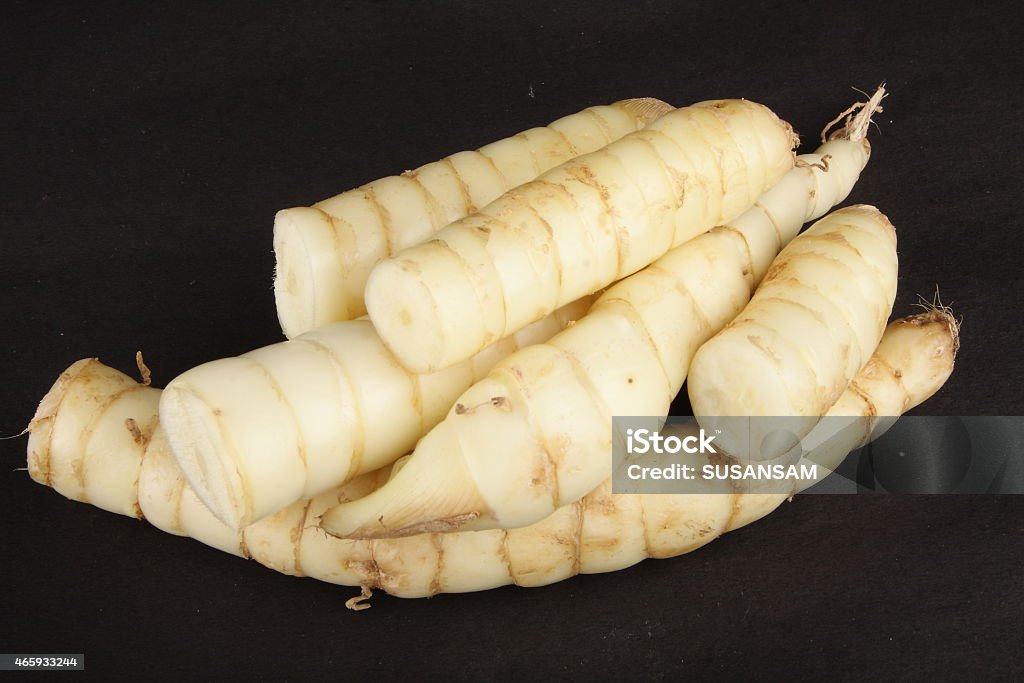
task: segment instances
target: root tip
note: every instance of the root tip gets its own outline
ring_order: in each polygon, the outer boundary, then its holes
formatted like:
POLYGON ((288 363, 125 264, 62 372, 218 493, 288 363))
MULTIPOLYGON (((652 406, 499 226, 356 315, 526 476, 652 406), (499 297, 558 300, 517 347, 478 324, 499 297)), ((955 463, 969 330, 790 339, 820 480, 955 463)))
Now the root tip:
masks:
POLYGON ((841 113, 822 130, 820 142, 824 143, 830 139, 848 139, 855 142, 865 141, 870 126, 873 122, 872 117, 875 113, 882 112, 881 101, 888 95, 884 83, 881 83, 866 102, 857 102, 841 113), (843 126, 833 132, 832 130, 842 120, 843 126))
POLYGON ((955 358, 960 346, 960 328, 964 319, 957 319, 954 315, 951 306, 942 304, 938 288, 937 286, 931 300, 919 295, 919 302, 914 305, 920 308, 925 312, 918 316, 922 322, 938 322, 946 325, 949 330, 953 345, 953 354, 955 358))

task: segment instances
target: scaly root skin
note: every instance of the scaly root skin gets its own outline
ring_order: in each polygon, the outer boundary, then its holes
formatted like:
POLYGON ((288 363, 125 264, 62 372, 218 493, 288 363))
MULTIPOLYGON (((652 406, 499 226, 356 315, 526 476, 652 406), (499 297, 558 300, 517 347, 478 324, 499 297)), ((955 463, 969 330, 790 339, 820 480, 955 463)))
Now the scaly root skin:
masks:
POLYGON ((471 214, 513 188, 574 157, 594 151, 672 110, 672 106, 653 98, 639 98, 593 107, 559 119, 546 127, 534 128, 487 145, 475 152, 461 152, 398 176, 386 177, 310 206, 286 209, 275 215, 274 246, 277 261, 274 288, 279 322, 288 339, 335 322, 357 318, 366 313, 363 294, 369 272, 376 263, 402 249, 423 242, 447 224, 471 214))
POLYGON ((376 265, 367 282, 365 297, 368 311, 383 340, 403 365, 418 372, 436 371, 465 359, 484 346, 584 294, 598 290, 645 267, 672 248, 742 214, 793 166, 795 137, 790 127, 764 106, 744 100, 719 100, 674 110, 643 129, 592 153, 577 157, 500 197, 477 213, 444 227, 432 240, 400 252, 376 265))
POLYGON ((70 366, 58 379, 42 400, 29 426, 28 469, 33 480, 51 486, 70 499, 91 503, 105 510, 139 517, 135 487, 139 468, 129 455, 135 446, 148 440, 157 422, 152 414, 160 393, 93 359, 83 359, 70 366))
POLYGON ((471 412, 454 412, 418 445, 412 459, 417 474, 400 477, 373 496, 333 510, 323 522, 332 533, 357 537, 391 537, 464 519, 463 529, 529 526, 587 493, 608 475, 608 461, 599 455, 610 450, 610 415, 663 415, 684 381, 695 350, 741 311, 777 252, 796 235, 804 221, 820 216, 847 196, 869 157, 867 142, 836 138, 813 154, 800 157, 808 163, 793 169, 739 218, 675 249, 644 270, 610 287, 584 318, 543 346, 513 354, 456 401, 461 406, 480 406, 471 412), (819 161, 827 154, 831 159, 826 169, 819 161))
POLYGON ((344 321, 237 357, 209 362, 180 375, 168 385, 161 400, 161 420, 172 449, 195 493, 225 523, 238 530, 298 500, 313 497, 366 472, 376 470, 408 452, 425 432, 442 420, 457 396, 501 360, 518 348, 543 342, 585 314, 595 297, 584 297, 489 347, 467 361, 437 373, 419 376, 404 369, 384 346, 369 320, 344 321))
MULTIPOLYGON (((169 453, 161 430, 156 429, 155 408, 140 400, 126 418, 105 409, 118 397, 134 390, 129 379, 89 358, 69 368, 45 397, 30 426, 29 459, 31 477, 75 499, 85 486, 111 489, 112 498, 138 501, 138 505, 114 511, 149 519, 166 531, 191 535, 211 545, 259 561, 279 571, 362 588, 363 595, 376 587, 404 597, 483 589, 505 584, 543 585, 575 574, 624 568, 646 557, 667 557, 697 548, 721 533, 769 513, 783 498, 748 494, 734 496, 731 504, 722 507, 723 496, 610 496, 607 482, 582 500, 562 508, 546 520, 523 529, 429 534, 400 539, 351 541, 333 538, 316 527, 316 521, 334 505, 363 497, 387 481, 387 469, 360 477, 340 488, 309 501, 299 502, 238 533, 221 524, 192 493, 169 453), (142 468, 137 481, 123 477, 93 482, 105 469, 82 465, 99 444, 89 444, 91 435, 108 431, 103 422, 115 425, 126 437, 123 443, 105 443, 121 452, 119 463, 142 468), (53 466, 76 473, 77 486, 65 487, 52 474, 53 466), (66 400, 73 393, 87 400, 66 400), (655 523, 669 519, 680 526, 655 523)), ((890 325, 876 355, 858 377, 829 414, 861 415, 870 420, 883 404, 910 408, 937 390, 950 374, 958 343, 956 322, 948 312, 934 311, 890 325)), ((819 179, 835 176, 835 163, 827 171, 816 161, 801 169, 819 179)), ((742 233, 749 243, 752 229, 742 233)))
MULTIPOLYGON (((541 586, 579 574, 622 569, 649 557, 666 558, 694 550, 722 534, 768 514, 789 494, 685 495, 611 495, 609 480, 579 502, 562 508, 544 521, 522 529, 430 534, 392 540, 356 541, 333 538, 316 526, 317 517, 339 501, 359 499, 387 481, 389 468, 364 476, 312 500, 299 502, 237 533, 224 526, 192 496, 157 430, 147 444, 132 443, 124 452, 142 466, 138 484, 121 479, 109 483, 121 489, 110 493, 124 499, 137 497, 145 518, 165 531, 192 536, 219 549, 252 559, 283 573, 311 577, 338 584, 361 587, 361 595, 350 601, 350 608, 365 608, 367 594, 378 588, 400 597, 423 597, 438 593, 482 590, 512 583, 522 586, 541 586)), ((891 323, 875 355, 828 415, 847 415, 873 421, 875 410, 907 411, 936 391, 951 374, 957 346, 957 323, 947 312, 933 311, 891 323)), ((101 406, 131 381, 110 369, 100 373, 105 389, 83 415, 71 415, 64 406, 48 401, 41 421, 34 421, 32 434, 43 434, 58 421, 81 425, 107 421, 101 406)), ((45 458, 75 464, 64 450, 71 445, 67 440, 56 450, 30 451, 30 458, 45 458)), ((65 391, 83 380, 79 365, 57 382, 65 391)), ((132 416, 143 425, 156 417, 152 408, 132 416)), ((854 449, 873 433, 868 429, 857 441, 842 444, 854 449)), ((81 457, 85 448, 74 447, 72 457, 81 457)), ((81 363, 104 368, 92 359, 81 363)), ((77 436, 89 438, 84 429, 77 436)))
MULTIPOLYGON (((881 338, 895 298, 897 279, 896 233, 887 218, 872 206, 859 205, 837 210, 817 223, 782 250, 748 305, 734 320, 698 350, 690 367, 688 389, 693 410, 704 428, 715 429, 716 419, 737 416, 790 416, 802 419, 787 426, 802 438, 843 392, 869 358, 881 338)), ((742 457, 744 446, 724 438, 719 441, 726 450, 742 457)), ((760 444, 766 435, 754 431, 749 443, 760 444)), ((771 429, 764 421, 754 426, 771 429)))

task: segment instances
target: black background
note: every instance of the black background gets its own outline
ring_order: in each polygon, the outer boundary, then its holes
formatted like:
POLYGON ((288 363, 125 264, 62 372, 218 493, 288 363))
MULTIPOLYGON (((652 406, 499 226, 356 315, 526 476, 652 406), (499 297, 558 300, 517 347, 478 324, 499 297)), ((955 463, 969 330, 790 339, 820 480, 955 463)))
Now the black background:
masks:
MULTIPOLYGON (((744 97, 768 104, 802 134, 809 152, 825 122, 884 79, 892 93, 873 133, 874 156, 849 201, 874 203, 890 216, 900 236, 901 276, 895 315, 909 314, 919 293, 930 298, 936 286, 965 322, 956 372, 941 393, 914 412, 951 415, 1020 414, 1024 362, 1021 295, 1020 13, 990 6, 950 12, 934 4, 634 3, 464 2, 280 3, 217 8, 198 3, 90 3, 91 10, 56 3, 3 5, 2 344, 3 434, 18 433, 57 374, 80 356, 95 356, 127 372, 136 349, 144 350, 158 386, 195 364, 279 340, 271 290, 273 214, 597 104, 633 96, 655 96, 679 105, 707 98, 744 97)), ((352 590, 288 577, 133 521, 64 499, 29 480, 24 470, 24 438, 2 442, 2 560, 0 564, 0 652, 85 652, 91 677, 259 677, 277 680, 405 673, 500 679, 532 673, 598 679, 633 677, 872 679, 1010 679, 1024 676, 1019 650, 1024 624, 1024 497, 807 496, 693 554, 535 589, 514 588, 412 601, 377 595, 369 612, 353 613, 342 607, 352 590)))

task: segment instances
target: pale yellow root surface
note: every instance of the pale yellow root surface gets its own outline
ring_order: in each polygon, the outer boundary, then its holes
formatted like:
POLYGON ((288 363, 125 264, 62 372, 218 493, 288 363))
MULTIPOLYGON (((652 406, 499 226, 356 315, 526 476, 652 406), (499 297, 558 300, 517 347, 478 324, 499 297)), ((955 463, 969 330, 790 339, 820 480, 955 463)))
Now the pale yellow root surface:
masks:
POLYGON ((672 106, 653 98, 639 98, 588 108, 542 127, 530 129, 470 152, 461 152, 405 173, 380 179, 307 207, 280 210, 275 219, 274 246, 277 261, 274 285, 279 321, 286 336, 290 338, 334 322, 358 318, 366 313, 363 294, 369 270, 380 260, 425 240, 449 223, 473 213, 507 191, 576 156, 595 151, 672 110, 672 106))
POLYGON ((471 359, 437 373, 418 375, 405 370, 385 347, 367 319, 344 321, 232 358, 216 360, 187 371, 170 382, 160 401, 161 421, 173 453, 196 494, 223 522, 238 530, 298 500, 313 497, 363 473, 383 467, 409 451, 423 434, 441 420, 461 393, 500 360, 520 347, 545 341, 584 314, 594 298, 583 298, 481 351, 471 359))
POLYGON ((672 110, 643 129, 592 153, 577 157, 512 190, 474 214, 443 228, 432 240, 400 252, 376 265, 366 284, 366 306, 381 337, 403 365, 418 372, 436 371, 469 357, 478 350, 575 299, 598 290, 645 267, 672 248, 742 214, 793 166, 795 137, 790 127, 764 106, 744 100, 720 100, 672 110))
MULTIPOLYGON (((803 419, 789 422, 789 428, 801 438, 836 401, 869 358, 881 338, 895 298, 898 268, 895 231, 887 218, 873 206, 859 205, 836 210, 783 248, 747 306, 727 326, 698 349, 689 370, 688 390, 691 404, 703 427, 715 430, 718 418, 742 416, 790 416, 803 419)), ((765 435, 755 431, 749 439, 750 448, 759 449, 765 435)), ((723 448, 740 456, 743 445, 723 440, 723 448)), ((767 421, 760 421, 752 426, 774 429, 767 421)))
POLYGON ((324 516, 323 525, 334 534, 355 538, 392 537, 439 529, 515 528, 532 524, 588 493, 610 475, 611 416, 663 416, 683 382, 695 350, 742 310, 776 253, 795 236, 804 222, 819 216, 846 197, 869 158, 867 140, 833 139, 807 156, 738 218, 674 249, 647 268, 608 289, 585 317, 547 342, 512 354, 458 398, 453 411, 419 442, 409 463, 387 486, 362 500, 333 509, 324 516))
MULTIPOLYGON (((156 425, 154 407, 140 404, 130 419, 149 426, 138 441, 99 443, 92 424, 109 433, 119 425, 127 433, 134 431, 107 412, 107 407, 135 385, 129 378, 90 359, 71 366, 47 395, 33 424, 29 453, 30 473, 41 484, 56 485, 49 473, 53 467, 75 470, 86 452, 98 452, 105 446, 121 451, 106 453, 142 471, 137 485, 122 477, 102 479, 102 471, 86 470, 89 477, 99 477, 88 485, 107 489, 108 497, 139 501, 140 507, 126 507, 115 511, 144 518, 167 532, 190 536, 219 549, 256 560, 279 572, 363 588, 361 596, 345 603, 353 609, 364 608, 372 588, 403 597, 422 597, 444 592, 475 591, 504 585, 541 586, 582 573, 596 573, 625 568, 648 557, 666 558, 694 550, 723 533, 758 519, 778 506, 787 495, 734 494, 612 495, 608 481, 577 503, 560 509, 541 523, 522 529, 432 534, 389 540, 344 540, 331 537, 316 525, 317 517, 331 505, 365 495, 387 480, 389 468, 357 478, 336 490, 309 501, 301 501, 237 533, 227 528, 197 501, 171 457, 156 425), (73 404, 64 400, 90 386, 93 401, 73 404), (55 443, 50 438, 55 427, 68 437, 55 443)), ((840 445, 852 449, 875 434, 870 425, 881 415, 896 415, 914 406, 935 392, 951 374, 958 342, 956 321, 946 312, 934 311, 890 324, 876 354, 829 414, 848 415, 865 420, 864 432, 840 445)), ((66 495, 75 492, 59 486, 57 490, 66 495)))

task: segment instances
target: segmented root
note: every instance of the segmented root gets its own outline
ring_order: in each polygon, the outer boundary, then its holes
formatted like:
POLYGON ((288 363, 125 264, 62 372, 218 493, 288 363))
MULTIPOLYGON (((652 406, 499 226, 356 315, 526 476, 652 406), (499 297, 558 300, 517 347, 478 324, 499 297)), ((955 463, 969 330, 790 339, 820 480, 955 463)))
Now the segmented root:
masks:
POLYGON ((884 83, 879 85, 874 94, 865 102, 856 103, 841 113, 822 130, 820 142, 824 143, 829 139, 847 139, 857 142, 865 140, 874 113, 883 111, 880 103, 887 95, 884 83), (843 126, 829 135, 829 131, 845 117, 843 126))
MULTIPOLYGON (((299 502, 238 534, 218 522, 188 488, 160 433, 154 436, 157 405, 151 398, 131 411, 130 423, 138 429, 141 443, 126 440, 87 444, 89 435, 123 428, 125 414, 110 414, 105 399, 59 409, 40 424, 44 438, 52 427, 65 432, 51 456, 65 470, 73 469, 90 454, 131 453, 106 471, 106 499, 123 501, 109 510, 146 519, 168 533, 191 536, 212 547, 254 560, 278 572, 360 588, 360 594, 345 601, 346 608, 362 612, 376 589, 406 598, 482 590, 505 585, 542 586, 577 575, 620 570, 647 558, 665 558, 693 551, 722 534, 766 515, 792 494, 612 495, 609 479, 578 503, 563 507, 536 525, 521 529, 425 535, 397 540, 349 542, 326 537, 311 524, 324 508, 364 498, 389 478, 388 468, 360 477, 314 501, 299 502), (114 476, 134 460, 143 462, 141 477, 114 476)), ((924 322, 929 317, 950 321, 948 309, 940 308, 890 323, 876 353, 828 414, 861 418, 864 431, 843 430, 839 447, 828 433, 808 442, 827 446, 812 461, 826 464, 883 432, 876 420, 877 415, 898 415, 916 406, 943 385, 953 368, 949 328, 924 322)), ((89 361, 81 361, 63 374, 60 389, 66 394, 79 391, 74 382, 109 385, 101 397, 134 390, 146 395, 158 390, 130 384, 131 380, 117 371, 99 373, 89 361)), ((86 471, 89 476, 105 474, 95 467, 86 471)))
POLYGON ((30 432, 40 423, 54 416, 65 395, 67 388, 90 362, 98 362, 98 358, 87 358, 76 362, 66 369, 58 378, 48 393, 42 398, 32 419, 22 433, 30 432))

